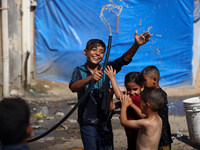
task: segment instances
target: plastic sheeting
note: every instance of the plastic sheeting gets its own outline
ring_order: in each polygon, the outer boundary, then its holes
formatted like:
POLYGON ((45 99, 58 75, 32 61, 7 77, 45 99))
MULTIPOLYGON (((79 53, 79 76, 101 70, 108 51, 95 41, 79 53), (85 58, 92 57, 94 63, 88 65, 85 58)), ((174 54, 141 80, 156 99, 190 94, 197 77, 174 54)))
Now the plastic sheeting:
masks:
POLYGON ((149 30, 152 35, 151 40, 147 43, 139 48, 131 63, 123 68, 116 76, 117 81, 119 85, 123 85, 125 75, 131 71, 140 71, 145 67, 149 65, 156 65, 160 71, 161 76, 160 85, 173 87, 182 85, 191 86, 193 81, 192 74, 192 57, 193 53, 192 49, 193 41, 193 23, 194 19, 193 15, 194 7, 194 0, 162 0, 115 0, 111 1, 105 0, 101 1, 95 0, 83 1, 85 0, 38 0, 35 15, 35 41, 36 67, 37 77, 60 82, 69 82, 73 71, 75 67, 83 64, 87 61, 83 51, 88 40, 92 38, 97 38, 101 39, 107 44, 109 34, 107 28, 101 20, 100 15, 103 5, 116 3, 115 4, 123 7, 121 14, 119 16, 119 22, 118 33, 116 33, 116 14, 108 10, 104 10, 104 15, 110 24, 112 33, 112 45, 109 60, 112 60, 121 56, 134 42, 135 29, 139 34, 145 31, 149 30))
POLYGON ((194 20, 195 22, 199 20, 200 18, 200 1, 195 1, 194 4, 194 13, 193 11, 194 20))

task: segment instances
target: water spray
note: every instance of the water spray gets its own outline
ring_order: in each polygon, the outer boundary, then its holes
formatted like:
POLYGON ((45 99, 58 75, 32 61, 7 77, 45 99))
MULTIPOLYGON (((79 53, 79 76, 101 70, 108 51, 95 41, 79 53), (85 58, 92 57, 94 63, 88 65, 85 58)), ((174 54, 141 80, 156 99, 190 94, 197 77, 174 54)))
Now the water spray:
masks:
POLYGON ((101 9, 100 17, 102 21, 106 27, 109 33, 109 36, 112 36, 112 33, 110 25, 106 18, 104 16, 103 11, 106 10, 112 11, 112 12, 116 14, 117 18, 116 25, 116 33, 118 33, 118 26, 119 20, 119 16, 121 13, 123 7, 115 4, 112 0, 111 0, 108 1, 112 3, 111 4, 107 4, 103 6, 102 11, 101 9))

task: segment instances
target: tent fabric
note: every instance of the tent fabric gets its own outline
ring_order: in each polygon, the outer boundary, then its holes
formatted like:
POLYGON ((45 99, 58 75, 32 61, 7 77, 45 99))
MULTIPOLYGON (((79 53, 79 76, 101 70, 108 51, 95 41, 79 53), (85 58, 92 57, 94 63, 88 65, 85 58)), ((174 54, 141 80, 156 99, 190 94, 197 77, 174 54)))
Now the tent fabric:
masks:
POLYGON ((194 13, 193 11, 194 20, 195 22, 199 20, 200 18, 200 1, 195 1, 194 4, 194 13))
POLYGON ((107 28, 101 20, 100 15, 102 8, 107 4, 113 4, 123 7, 120 16, 119 14, 118 33, 116 33, 116 22, 117 18, 116 14, 108 10, 104 10, 104 15, 110 25, 112 33, 112 39, 111 50, 109 60, 113 60, 123 55, 123 53, 131 47, 134 42, 135 29, 139 34, 149 30, 152 36, 149 42, 139 48, 131 63, 123 68, 116 76, 117 83, 123 86, 125 75, 131 71, 140 71, 145 67, 149 65, 153 65, 157 66, 161 73, 160 85, 164 87, 191 86, 193 82, 192 69, 192 60, 193 52, 192 48, 193 42, 193 23, 194 19, 193 15, 194 7, 194 1, 190 0, 162 0, 124 0, 102 1, 92 0, 88 1, 78 0, 69 1, 57 0, 38 0, 35 15, 35 42, 36 64, 36 76, 39 78, 60 82, 69 82, 73 71, 76 66, 80 66, 86 62, 86 58, 83 52, 87 42, 89 39, 96 38, 103 40, 107 45, 109 34, 107 28))

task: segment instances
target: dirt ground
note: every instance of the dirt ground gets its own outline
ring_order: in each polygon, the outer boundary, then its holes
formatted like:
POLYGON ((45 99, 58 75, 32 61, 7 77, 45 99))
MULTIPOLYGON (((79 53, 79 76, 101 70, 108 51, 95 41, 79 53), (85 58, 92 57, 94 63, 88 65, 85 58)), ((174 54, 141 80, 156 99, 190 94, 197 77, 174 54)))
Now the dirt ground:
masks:
MULTIPOLYGON (((63 130, 60 128, 56 129, 53 133, 37 141, 28 144, 31 149, 34 150, 73 150, 83 148, 79 130, 77 123, 73 123, 69 125, 70 124, 65 122, 64 124, 69 127, 68 130, 63 130)), ((172 146, 172 150, 198 150, 200 149, 200 145, 192 144, 189 138, 189 136, 185 116, 169 116, 169 119, 171 127, 172 137, 173 141, 172 146), (179 134, 176 132, 179 131, 179 134)), ((117 150, 126 150, 126 147, 127 143, 125 134, 124 130, 121 126, 118 117, 114 117, 112 120, 113 129, 114 137, 114 149, 117 150)))
MULTIPOLYGON (((37 78, 32 81, 31 86, 22 96, 31 104, 37 105, 41 106, 43 102, 49 105, 55 105, 54 108, 64 111, 67 109, 66 114, 68 110, 72 109, 77 100, 77 94, 71 92, 68 87, 68 83, 61 83, 39 79, 37 78), (69 105, 64 103, 72 103, 69 105)), ((32 150, 69 150, 78 149, 83 147, 81 140, 78 123, 76 121, 77 115, 76 111, 63 123, 64 127, 59 127, 54 131, 48 135, 43 138, 36 141, 28 144, 32 150)), ((176 113, 169 116, 169 122, 170 122, 173 141, 172 146, 172 150, 200 150, 200 145, 198 145, 191 143, 188 131, 187 123, 185 115, 176 115, 176 113)), ((192 89, 180 88, 163 88, 168 94, 169 102, 177 102, 182 104, 182 100, 188 98, 196 96, 200 96, 200 69, 199 69, 195 84, 192 89)), ((123 127, 120 125, 119 116, 114 116, 112 120, 113 129, 114 137, 114 142, 115 150, 126 150, 126 138, 123 127)), ((57 122, 63 118, 57 118, 57 120, 53 119, 51 123, 44 122, 40 123, 44 128, 40 129, 42 130, 35 129, 31 138, 37 136, 52 127, 57 122)), ((125 87, 119 87, 123 89, 125 87)))

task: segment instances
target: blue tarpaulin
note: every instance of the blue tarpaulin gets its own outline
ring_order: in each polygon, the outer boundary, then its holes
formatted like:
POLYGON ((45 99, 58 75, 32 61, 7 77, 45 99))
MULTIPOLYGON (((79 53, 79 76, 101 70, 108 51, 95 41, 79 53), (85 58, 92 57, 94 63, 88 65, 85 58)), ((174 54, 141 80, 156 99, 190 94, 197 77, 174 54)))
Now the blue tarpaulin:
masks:
POLYGON ((194 19, 193 15, 194 9, 194 1, 192 0, 134 0, 115 0, 111 1, 107 0, 100 1, 96 0, 91 0, 87 1, 81 0, 38 0, 35 15, 35 42, 36 64, 36 75, 39 78, 61 82, 69 82, 73 71, 75 67, 83 64, 87 61, 83 51, 89 39, 96 38, 103 40, 107 44, 109 35, 108 31, 100 17, 101 9, 107 4, 114 4, 122 7, 122 10, 119 16, 118 33, 116 33, 116 21, 117 15, 111 11, 107 10, 104 10, 104 15, 110 25, 112 33, 112 42, 109 60, 113 60, 121 56, 125 51, 129 49, 134 42, 135 29, 139 34, 145 31, 149 30, 152 36, 149 42, 139 48, 131 63, 123 68, 116 76, 117 81, 119 85, 123 85, 125 75, 131 71, 140 71, 145 67, 149 65, 156 65, 160 71, 161 76, 160 85, 174 87, 184 85, 191 86, 193 82, 192 69, 192 60, 193 52, 192 48, 193 44, 193 23, 194 19))
POLYGON ((200 18, 200 1, 195 1, 194 4, 194 13, 193 11, 194 20, 195 22, 199 20, 200 18))

